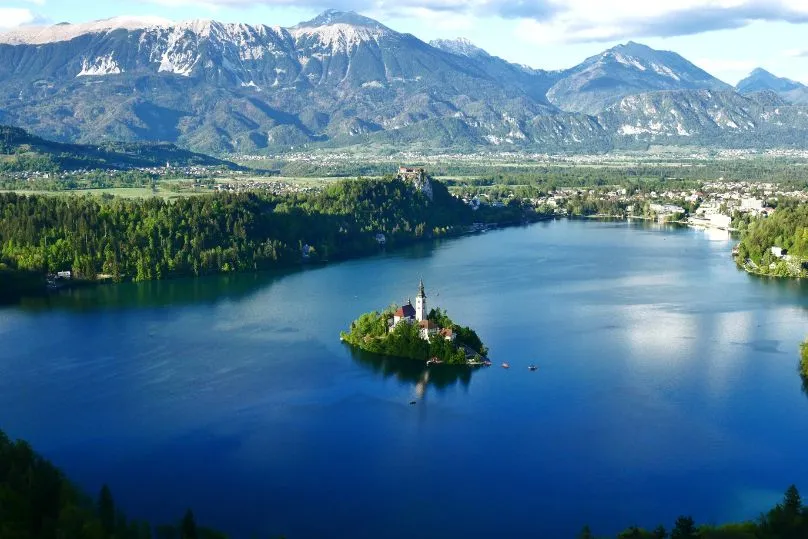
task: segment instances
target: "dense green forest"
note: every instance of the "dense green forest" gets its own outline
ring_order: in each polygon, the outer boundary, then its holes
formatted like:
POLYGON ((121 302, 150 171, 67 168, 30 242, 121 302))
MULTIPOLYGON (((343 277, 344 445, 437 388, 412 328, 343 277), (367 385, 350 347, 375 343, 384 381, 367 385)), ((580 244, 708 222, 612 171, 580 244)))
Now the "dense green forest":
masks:
MULTIPOLYGON (((95 500, 84 494, 56 467, 38 454, 25 441, 12 441, 0 430, 0 539, 227 539, 224 534, 198 526, 190 509, 178 523, 154 526, 146 522, 128 519, 122 509, 116 505, 111 490, 104 485, 95 500)), ((793 485, 787 489, 783 501, 755 521, 717 526, 699 526, 688 516, 679 517, 669 533, 661 525, 653 530, 631 527, 617 535, 616 539, 804 539, 808 536, 808 509, 803 504, 798 490, 793 485)), ((592 539, 596 537, 587 525, 579 535, 579 539, 592 539)))
POLYGON ((738 246, 737 261, 751 270, 759 273, 777 276, 804 276, 805 272, 803 261, 808 258, 808 205, 792 201, 781 201, 773 214, 765 218, 755 218, 737 219, 735 223, 741 234, 741 240, 738 246), (790 258, 782 259, 771 252, 771 247, 779 247, 786 250, 790 258))
POLYGON ((0 262, 10 270, 42 273, 71 270, 76 277, 90 280, 100 276, 115 280, 131 279, 139 281, 185 275, 257 270, 307 261, 326 261, 379 251, 376 234, 384 234, 386 246, 396 246, 421 239, 460 234, 476 221, 508 223, 532 219, 536 212, 516 201, 504 208, 488 208, 475 212, 448 192, 444 185, 434 181, 432 201, 408 183, 397 179, 384 180, 361 179, 338 182, 317 193, 277 196, 255 193, 223 194, 182 198, 169 202, 154 198, 138 200, 68 196, 56 197, 0 193, 0 262))
POLYGON ((116 505, 110 489, 106 486, 102 487, 96 500, 89 498, 67 479, 59 469, 36 453, 25 441, 11 441, 6 434, 0 431, 0 538, 7 539, 226 539, 225 535, 196 525, 193 513, 189 509, 183 518, 175 524, 153 527, 147 522, 127 519, 124 512, 116 505))
POLYGON ((392 306, 386 310, 365 313, 352 323, 349 331, 341 333, 341 339, 352 345, 373 353, 425 361, 433 357, 452 365, 463 365, 467 363, 466 354, 459 345, 467 346, 482 356, 487 355, 487 350, 476 332, 470 328, 461 326, 453 322, 444 311, 432 308, 427 317, 430 321, 434 322, 441 328, 451 328, 456 336, 455 343, 446 340, 443 336, 435 335, 428 340, 421 339, 419 326, 415 323, 400 323, 388 332, 388 322, 393 316, 397 306, 392 306))

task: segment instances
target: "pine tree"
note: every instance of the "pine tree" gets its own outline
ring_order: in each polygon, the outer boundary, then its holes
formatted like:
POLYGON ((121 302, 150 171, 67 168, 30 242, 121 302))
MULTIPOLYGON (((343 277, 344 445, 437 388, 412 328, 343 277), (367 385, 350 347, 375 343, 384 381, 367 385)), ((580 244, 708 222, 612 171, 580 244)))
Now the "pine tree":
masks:
POLYGON ((793 518, 800 514, 803 508, 802 504, 801 497, 796 486, 792 484, 786 491, 783 506, 786 512, 786 514, 793 518))
POLYGON ((109 537, 114 534, 116 523, 116 513, 114 501, 110 489, 105 483, 100 490, 98 501, 98 513, 105 536, 109 537))
POLYGON ((594 539, 594 537, 588 525, 585 525, 582 529, 578 536, 578 539, 594 539))
POLYGON ((182 521, 181 528, 181 539, 198 539, 197 529, 193 513, 190 509, 188 509, 182 521))
POLYGON ((694 521, 691 516, 680 516, 677 520, 670 536, 671 539, 689 539, 699 537, 694 521))

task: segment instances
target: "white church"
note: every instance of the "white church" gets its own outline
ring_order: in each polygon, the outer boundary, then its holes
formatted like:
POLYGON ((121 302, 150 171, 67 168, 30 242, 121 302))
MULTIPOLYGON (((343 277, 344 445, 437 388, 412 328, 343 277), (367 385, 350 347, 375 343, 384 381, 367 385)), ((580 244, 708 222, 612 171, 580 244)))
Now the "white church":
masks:
POLYGON ((451 328, 441 328, 434 322, 428 319, 427 300, 422 279, 419 284, 419 288, 414 307, 409 299, 406 304, 398 308, 394 313, 393 317, 389 322, 389 330, 391 330, 400 323, 409 323, 418 324, 420 328, 420 335, 422 339, 429 340, 431 336, 438 334, 442 335, 447 340, 454 341, 456 336, 451 328))

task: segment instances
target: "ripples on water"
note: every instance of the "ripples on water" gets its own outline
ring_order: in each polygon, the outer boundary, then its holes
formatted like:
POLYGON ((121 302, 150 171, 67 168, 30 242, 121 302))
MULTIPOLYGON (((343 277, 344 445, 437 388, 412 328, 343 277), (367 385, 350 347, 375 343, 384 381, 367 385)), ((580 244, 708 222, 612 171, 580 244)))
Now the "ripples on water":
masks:
POLYGON ((491 537, 508 530, 515 536, 572 537, 587 522, 599 533, 611 533, 628 525, 670 525, 679 513, 692 513, 700 522, 754 517, 791 483, 808 484, 802 449, 808 441, 807 403, 796 374, 797 346, 805 335, 808 295, 802 282, 760 280, 737 270, 729 258, 730 240, 701 231, 619 223, 562 221, 500 231, 303 271, 86 288, 0 311, 0 428, 29 440, 92 493, 107 481, 131 517, 172 520, 190 504, 203 522, 245 538, 253 533, 322 538, 349 529, 353 537, 491 537), (422 275, 430 302, 448 309, 454 318, 479 330, 496 363, 510 361, 511 370, 435 368, 351 351, 337 336, 358 314, 412 296, 422 275))

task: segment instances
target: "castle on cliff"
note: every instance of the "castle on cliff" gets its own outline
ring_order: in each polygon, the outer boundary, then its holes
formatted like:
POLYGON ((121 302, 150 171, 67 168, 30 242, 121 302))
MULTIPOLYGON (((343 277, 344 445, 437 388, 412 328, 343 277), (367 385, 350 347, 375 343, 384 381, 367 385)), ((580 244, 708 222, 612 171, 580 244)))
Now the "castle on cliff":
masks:
POLYGON ((433 198, 432 186, 426 171, 424 168, 413 168, 401 166, 399 169, 398 176, 401 180, 412 182, 416 189, 417 190, 423 192, 431 201, 433 198))

